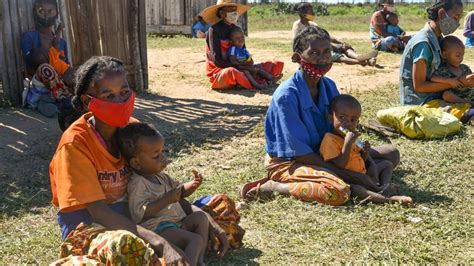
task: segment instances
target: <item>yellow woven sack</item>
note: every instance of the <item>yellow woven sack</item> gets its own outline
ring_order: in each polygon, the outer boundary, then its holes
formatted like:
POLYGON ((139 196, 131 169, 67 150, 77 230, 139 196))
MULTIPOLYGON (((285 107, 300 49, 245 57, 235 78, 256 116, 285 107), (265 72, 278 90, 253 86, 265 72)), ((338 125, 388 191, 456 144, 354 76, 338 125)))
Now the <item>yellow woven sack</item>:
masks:
POLYGON ((429 108, 421 106, 401 106, 377 111, 377 118, 383 125, 391 127, 410 138, 417 139, 440 138, 459 132, 461 125, 460 121, 456 117, 437 108, 429 108))

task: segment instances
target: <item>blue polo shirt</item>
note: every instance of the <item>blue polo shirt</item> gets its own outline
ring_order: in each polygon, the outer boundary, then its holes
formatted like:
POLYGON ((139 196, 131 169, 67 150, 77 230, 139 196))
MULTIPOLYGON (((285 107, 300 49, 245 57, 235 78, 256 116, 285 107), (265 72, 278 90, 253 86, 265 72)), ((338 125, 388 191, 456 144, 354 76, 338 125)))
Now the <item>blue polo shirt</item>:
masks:
POLYGON ((272 156, 287 160, 291 160, 298 156, 301 156, 312 153, 319 153, 320 144, 324 135, 332 130, 332 125, 328 118, 329 108, 331 100, 339 94, 335 84, 330 78, 323 77, 318 84, 319 94, 316 104, 312 99, 310 91, 300 69, 295 74, 279 86, 273 95, 265 120, 265 129, 264 129, 266 141, 265 149, 268 154, 272 156))

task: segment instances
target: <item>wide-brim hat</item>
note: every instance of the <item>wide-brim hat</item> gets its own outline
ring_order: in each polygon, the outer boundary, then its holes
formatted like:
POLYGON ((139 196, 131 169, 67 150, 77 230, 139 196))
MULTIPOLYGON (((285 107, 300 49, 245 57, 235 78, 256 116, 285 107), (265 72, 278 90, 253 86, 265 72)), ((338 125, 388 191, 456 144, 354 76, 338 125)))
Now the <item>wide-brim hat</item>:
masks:
POLYGON ((216 23, 220 20, 222 19, 217 16, 217 10, 222 7, 229 6, 233 6, 237 7, 237 11, 239 15, 241 15, 248 11, 251 7, 247 5, 232 2, 234 1, 232 0, 217 0, 216 5, 210 6, 203 10, 200 14, 203 18, 204 21, 208 24, 212 25, 216 23))

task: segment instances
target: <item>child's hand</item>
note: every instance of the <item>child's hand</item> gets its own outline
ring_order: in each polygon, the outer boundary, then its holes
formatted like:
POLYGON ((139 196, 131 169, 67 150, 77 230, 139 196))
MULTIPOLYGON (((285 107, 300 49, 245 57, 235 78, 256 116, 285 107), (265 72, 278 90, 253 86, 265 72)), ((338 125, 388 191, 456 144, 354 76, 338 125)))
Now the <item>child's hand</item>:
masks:
POLYGON ((192 172, 194 176, 194 180, 190 182, 192 183, 191 187, 195 189, 196 189, 201 185, 203 180, 202 175, 195 170, 192 170, 192 172))
POLYGON ((364 141, 364 145, 361 151, 360 150, 361 155, 364 160, 367 160, 369 156, 369 150, 371 147, 370 143, 368 141, 364 141))
POLYGON ((61 21, 54 32, 54 36, 52 42, 52 46, 58 50, 59 50, 60 33, 61 33, 64 28, 64 25, 61 21))
POLYGON ((166 193, 165 196, 169 201, 170 203, 174 203, 179 201, 181 199, 182 193, 182 186, 178 186, 178 187, 166 193))
POLYGON ((345 135, 345 143, 349 144, 353 144, 361 134, 357 132, 351 132, 353 131, 349 132, 345 135))
POLYGON ((453 79, 455 78, 451 79, 448 79, 448 81, 449 85, 453 88, 459 88, 463 87, 463 85, 461 81, 457 79, 453 79))
POLYGON ((458 80, 462 83, 462 87, 466 88, 469 87, 473 87, 474 85, 474 74, 470 74, 468 75, 464 75, 458 78, 458 80))

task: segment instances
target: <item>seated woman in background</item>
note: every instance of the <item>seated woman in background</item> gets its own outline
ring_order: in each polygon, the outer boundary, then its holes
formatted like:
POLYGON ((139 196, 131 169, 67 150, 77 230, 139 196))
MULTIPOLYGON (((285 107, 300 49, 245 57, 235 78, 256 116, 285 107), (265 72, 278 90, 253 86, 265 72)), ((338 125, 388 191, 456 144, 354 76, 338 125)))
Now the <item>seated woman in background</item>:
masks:
POLYGON ((392 52, 399 49, 397 49, 392 46, 399 46, 400 42, 407 43, 411 36, 403 36, 388 32, 386 27, 388 23, 386 18, 388 14, 394 12, 393 0, 382 0, 379 4, 380 9, 372 14, 370 22, 370 36, 372 43, 373 48, 381 51, 392 52))
POLYGON ((35 0, 33 7, 33 16, 36 26, 36 30, 23 33, 21 39, 21 46, 22 54, 25 64, 25 77, 27 80, 27 85, 23 93, 23 105, 26 107, 37 109, 40 113, 48 117, 53 117, 57 114, 59 114, 58 118, 61 129, 65 129, 64 117, 72 112, 72 107, 67 87, 72 87, 74 75, 74 71, 70 65, 67 56, 67 45, 65 40, 59 37, 63 27, 62 23, 54 30, 54 26, 58 18, 58 8, 56 0, 35 0))
MULTIPOLYGON (((459 22, 463 13, 463 5, 462 0, 439 0, 426 10, 429 20, 424 27, 417 33, 412 38, 405 49, 400 66, 400 103, 403 105, 421 105, 426 104, 432 107, 439 107, 440 100, 442 100, 444 92, 454 87, 460 89, 470 88, 474 86, 474 76, 462 74, 448 80, 443 80, 448 82, 440 82, 440 79, 436 77, 435 73, 441 69, 443 65, 443 58, 447 62, 448 51, 457 46, 449 43, 452 38, 448 38, 445 43, 444 54, 440 42, 441 37, 454 33, 460 25, 459 22)), ((457 117, 464 121, 468 120, 468 117, 463 118, 465 112, 461 110, 454 104, 450 104, 451 114, 462 113, 457 117)), ((459 66, 459 58, 454 63, 459 66)), ((460 53, 454 52, 455 56, 460 53)))
MULTIPOLYGON (((239 28, 236 24, 240 16, 251 8, 246 5, 238 4, 234 3, 230 0, 218 0, 216 5, 207 8, 200 13, 205 22, 212 25, 209 30, 206 38, 207 48, 206 72, 211 84, 211 88, 217 90, 233 88, 238 85, 250 90, 255 88, 248 79, 240 66, 232 64, 227 56, 227 52, 232 44, 230 40, 230 33, 237 28, 239 28)), ((283 69, 284 63, 279 61, 268 61, 257 65, 276 78, 280 76, 283 69)))

